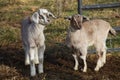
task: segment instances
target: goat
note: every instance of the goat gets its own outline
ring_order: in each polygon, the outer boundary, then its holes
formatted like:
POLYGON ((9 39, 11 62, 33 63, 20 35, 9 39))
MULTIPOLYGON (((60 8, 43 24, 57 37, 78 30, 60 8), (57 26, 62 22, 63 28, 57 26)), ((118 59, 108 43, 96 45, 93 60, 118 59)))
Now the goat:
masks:
POLYGON ((78 57, 79 57, 83 60, 84 66, 84 68, 80 70, 84 71, 82 72, 87 72, 87 65, 86 61, 87 51, 88 47, 94 45, 94 46, 96 49, 98 56, 98 60, 96 66, 94 70, 97 71, 99 71, 100 68, 103 67, 103 66, 106 62, 106 48, 107 50, 106 44, 106 40, 109 32, 110 32, 114 35, 116 35, 116 31, 111 27, 109 23, 105 21, 100 19, 88 20, 89 19, 81 15, 77 14, 76 15, 72 15, 74 16, 68 18, 70 21, 70 27, 68 29, 66 39, 66 44, 69 48, 70 47, 75 50, 74 54, 73 55, 75 62, 74 70, 78 70, 78 65, 79 65, 78 61, 78 57))
POLYGON ((36 13, 35 11, 31 17, 29 17, 25 18, 22 22, 21 34, 22 38, 23 45, 25 52, 25 65, 30 65, 30 73, 31 71, 30 75, 33 76, 37 75, 36 74, 36 71, 35 64, 38 64, 38 71, 39 73, 43 73, 43 63, 44 57, 45 45, 45 41, 44 32, 43 32, 46 25, 50 23, 51 22, 50 20, 50 16, 54 18, 56 18, 53 14, 46 9, 39 9, 36 13))

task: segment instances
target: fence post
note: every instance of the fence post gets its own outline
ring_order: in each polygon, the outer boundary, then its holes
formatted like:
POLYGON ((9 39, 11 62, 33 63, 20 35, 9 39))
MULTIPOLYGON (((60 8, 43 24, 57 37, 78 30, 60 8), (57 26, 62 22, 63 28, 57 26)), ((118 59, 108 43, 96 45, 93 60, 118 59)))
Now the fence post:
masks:
POLYGON ((82 16, 82 0, 78 0, 78 14, 81 14, 82 16))

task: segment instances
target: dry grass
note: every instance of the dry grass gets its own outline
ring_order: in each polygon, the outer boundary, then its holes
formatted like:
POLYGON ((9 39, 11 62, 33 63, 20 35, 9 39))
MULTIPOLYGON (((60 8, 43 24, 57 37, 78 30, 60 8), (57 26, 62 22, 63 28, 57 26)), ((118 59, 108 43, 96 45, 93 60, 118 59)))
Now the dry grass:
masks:
MULTIPOLYGON (((56 16, 60 16, 61 18, 54 20, 52 24, 48 25, 46 30, 45 31, 46 33, 47 43, 52 42, 55 40, 57 44, 58 43, 64 42, 64 39, 66 34, 66 30, 69 24, 70 23, 66 20, 64 20, 63 17, 71 15, 77 13, 77 2, 73 0, 68 1, 61 0, 61 3, 65 2, 64 5, 67 5, 69 6, 65 6, 61 7, 61 15, 58 14, 59 11, 57 9, 58 5, 55 4, 55 1, 57 0, 47 0, 49 1, 43 0, 45 1, 41 0, 35 1, 28 0, 28 3, 24 3, 24 4, 21 2, 16 0, 16 2, 13 1, 15 0, 10 0, 15 4, 10 4, 10 3, 3 0, 1 0, 2 4, 0 4, 1 7, 0 8, 1 9, 0 14, 1 18, 0 19, 0 24, 1 28, 4 27, 8 27, 12 30, 16 29, 17 30, 13 33, 18 33, 20 30, 20 23, 23 18, 27 16, 29 16, 35 11, 39 8, 46 8, 53 12, 56 16), (71 4, 72 5, 68 5, 69 4, 71 4), (13 27, 15 28, 10 28, 13 27), (70 3, 74 3, 72 4, 70 3), (53 35, 50 35, 51 34, 53 35)), ((83 14, 91 18, 101 18, 109 22, 113 26, 119 26, 120 24, 120 18, 119 20, 120 14, 120 8, 108 9, 93 10, 83 11, 83 14)), ((83 0, 83 5, 89 4, 102 3, 108 3, 104 0, 94 0, 90 1, 86 0, 84 2, 83 0)), ((15 40, 20 42, 20 34, 18 34, 19 36, 14 38, 15 40)), ((109 0, 109 3, 113 2, 117 2, 120 0, 114 0, 116 1, 109 0)), ((2 37, 5 36, 1 34, 0 36, 2 37)), ((5 40, 9 38, 4 38, 5 40)), ((13 42, 14 44, 14 41, 10 41, 13 42)), ((11 36, 10 34, 9 36, 11 36)))
POLYGON ((3 80, 38 80, 119 80, 120 78, 120 63, 120 55, 116 53, 117 54, 107 54, 107 62, 103 68, 101 68, 99 72, 94 72, 94 68, 96 64, 97 58, 98 57, 94 54, 89 54, 87 58, 88 68, 88 72, 86 73, 81 72, 80 70, 83 64, 81 60, 80 61, 79 71, 73 71, 74 61, 70 53, 69 53, 70 51, 65 48, 63 49, 59 49, 62 47, 55 45, 55 46, 48 49, 47 50, 45 53, 45 57, 44 66, 45 73, 43 74, 38 74, 38 75, 34 77, 30 77, 29 70, 29 66, 25 66, 24 63, 24 54, 22 49, 18 48, 14 49, 15 48, 1 48, 0 51, 1 54, 0 55, 1 56, 0 59, 0 79, 3 80), (56 48, 56 50, 53 49, 56 48))
MULTIPOLYGON (((120 78, 119 72, 120 68, 118 63, 120 63, 120 57, 118 57, 119 54, 115 53, 111 55, 108 59, 108 62, 104 68, 99 72, 97 73, 93 72, 93 69, 92 64, 94 67, 95 63, 94 58, 88 57, 88 64, 90 68, 88 69, 88 73, 82 73, 78 71, 78 72, 73 71, 73 59, 71 56, 71 51, 67 48, 64 46, 64 42, 66 34, 66 31, 68 27, 69 23, 70 22, 66 20, 65 21, 63 17, 78 13, 77 12, 77 4, 76 0, 68 0, 70 1, 64 0, 57 0, 62 2, 61 3, 65 2, 60 11, 61 13, 62 14, 58 14, 59 10, 56 8, 60 7, 58 6, 58 2, 56 6, 56 0, 34 0, 36 1, 30 0, 23 0, 27 2, 24 2, 24 3, 18 0, 9 0, 13 2, 11 2, 3 0, 0 0, 0 48, 1 46, 0 53, 0 79, 5 80, 29 80, 29 66, 24 66, 24 53, 22 47, 20 35, 21 20, 27 16, 29 16, 35 11, 40 8, 46 8, 48 9, 55 14, 55 15, 60 17, 52 22, 51 24, 47 26, 45 32, 46 40, 46 44, 47 48, 45 54, 45 74, 36 76, 35 80, 41 80, 39 79, 48 80, 77 80, 81 79, 86 80, 119 80, 120 78), (68 55, 70 57, 65 57, 68 55), (17 57, 19 54, 19 58, 17 57)), ((93 10, 83 11, 83 14, 91 18, 100 18, 105 20, 109 22, 113 26, 120 26, 120 8, 114 8, 110 9, 105 9, 93 10)), ((119 0, 94 0, 88 1, 90 0, 84 0, 83 3, 85 5, 96 4, 101 3, 105 3, 120 2, 119 0)), ((120 40, 113 40, 115 48, 116 47, 120 47, 120 40)), ((108 47, 109 46, 109 42, 107 42, 108 47)), ((120 37, 120 35, 116 37, 120 37)))

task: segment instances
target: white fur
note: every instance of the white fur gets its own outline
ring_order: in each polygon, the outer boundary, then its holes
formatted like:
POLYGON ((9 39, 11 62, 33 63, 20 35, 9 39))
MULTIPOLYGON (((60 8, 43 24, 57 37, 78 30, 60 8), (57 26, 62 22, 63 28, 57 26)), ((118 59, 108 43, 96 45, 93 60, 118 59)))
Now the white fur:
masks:
POLYGON ((70 27, 68 29, 66 39, 66 43, 68 47, 75 48, 79 53, 74 53, 73 58, 74 56, 75 64, 74 70, 78 70, 78 60, 77 58, 78 54, 80 54, 80 58, 83 60, 84 64, 84 66, 82 70, 83 72, 87 72, 87 65, 86 61, 87 51, 88 47, 94 45, 98 54, 98 59, 97 64, 95 68, 95 71, 99 71, 100 68, 103 67, 103 66, 106 62, 106 41, 109 31, 110 31, 114 36, 116 32, 114 31, 116 30, 113 30, 109 23, 103 20, 88 20, 84 22, 80 21, 83 20, 80 18, 83 18, 83 16, 79 15, 75 15, 74 17, 74 15, 70 18, 69 19, 71 23, 70 27), (78 25, 74 27, 75 22, 71 22, 74 21, 71 19, 75 19, 77 23, 77 20, 79 20, 77 24, 78 25), (80 27, 78 24, 80 22, 82 23, 80 27), (75 27, 79 27, 78 29, 75 27), (78 19, 79 17, 80 19, 78 19))
POLYGON ((35 76, 36 75, 36 71, 35 64, 38 64, 38 71, 39 73, 43 73, 44 72, 43 67, 44 56, 45 46, 45 39, 44 32, 43 32, 46 24, 47 25, 49 22, 50 24, 50 20, 49 16, 50 18, 51 14, 54 19, 55 17, 52 13, 45 9, 39 9, 37 12, 33 13, 34 14, 30 17, 26 18, 22 21, 22 25, 21 32, 22 40, 25 52, 25 64, 28 65, 30 64, 30 72, 31 76, 35 76))

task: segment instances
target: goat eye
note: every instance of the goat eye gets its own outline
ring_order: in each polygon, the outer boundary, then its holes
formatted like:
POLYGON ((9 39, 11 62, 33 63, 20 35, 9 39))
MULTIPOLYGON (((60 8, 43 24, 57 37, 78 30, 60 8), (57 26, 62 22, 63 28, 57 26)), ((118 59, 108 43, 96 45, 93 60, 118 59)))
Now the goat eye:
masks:
POLYGON ((41 19, 45 18, 41 15, 39 15, 39 18, 41 19))
POLYGON ((51 15, 46 15, 48 19, 51 15))

